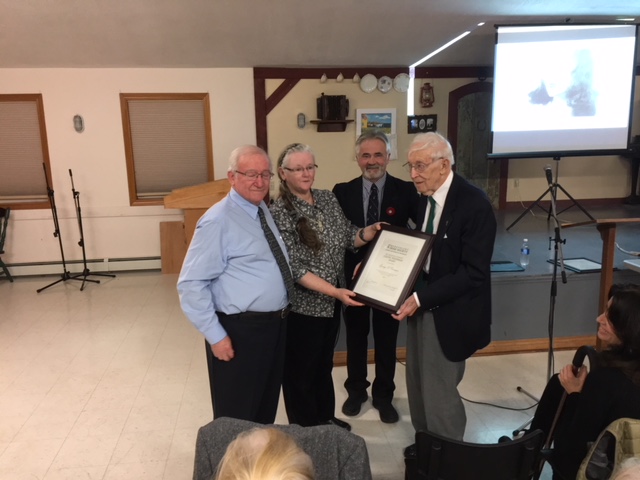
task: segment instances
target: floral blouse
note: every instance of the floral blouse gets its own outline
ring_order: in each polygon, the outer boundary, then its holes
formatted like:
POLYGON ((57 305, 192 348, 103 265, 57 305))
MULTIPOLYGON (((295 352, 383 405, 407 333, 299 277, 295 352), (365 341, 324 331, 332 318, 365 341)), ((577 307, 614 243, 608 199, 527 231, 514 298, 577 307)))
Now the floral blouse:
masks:
MULTIPOLYGON (((289 211, 285 208, 283 200, 279 197, 270 207, 272 215, 286 245, 290 259, 293 277, 296 282, 307 273, 311 272, 335 286, 347 287, 344 271, 344 257, 346 249, 355 250, 354 244, 358 228, 346 218, 334 194, 327 190, 312 190, 314 206, 293 195, 294 211, 289 211), (297 221, 302 216, 306 217, 324 245, 317 253, 302 243, 296 230, 297 221)), ((304 287, 296 283, 292 310, 300 314, 319 317, 332 317, 334 312, 335 299, 304 287)))

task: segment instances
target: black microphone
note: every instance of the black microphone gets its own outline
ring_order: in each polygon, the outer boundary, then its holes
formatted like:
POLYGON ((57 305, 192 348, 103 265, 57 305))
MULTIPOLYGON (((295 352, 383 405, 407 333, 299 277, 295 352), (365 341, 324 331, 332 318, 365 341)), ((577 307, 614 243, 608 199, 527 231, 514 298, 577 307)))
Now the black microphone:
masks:
POLYGON ((553 181, 552 170, 550 165, 546 165, 544 168, 545 173, 547 181, 549 186, 551 186, 553 185, 553 181))

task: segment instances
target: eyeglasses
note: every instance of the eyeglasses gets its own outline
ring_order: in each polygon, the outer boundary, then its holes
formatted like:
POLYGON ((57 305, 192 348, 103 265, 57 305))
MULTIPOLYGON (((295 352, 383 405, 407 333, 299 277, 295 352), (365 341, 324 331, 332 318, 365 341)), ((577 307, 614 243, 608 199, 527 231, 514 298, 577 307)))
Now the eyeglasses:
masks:
POLYGON ((305 167, 298 167, 294 169, 286 167, 282 167, 283 169, 293 173, 297 175, 301 175, 306 171, 307 173, 311 173, 315 171, 318 167, 316 164, 305 167))
POLYGON ((403 165, 403 167, 410 173, 414 170, 418 173, 423 173, 430 164, 425 164, 420 162, 413 164, 412 164, 408 162, 403 165))
POLYGON ((444 159, 446 157, 438 157, 433 159, 431 163, 427 164, 420 162, 418 162, 412 165, 409 161, 402 166, 410 173, 414 170, 419 173, 423 173, 428 167, 436 161, 444 159))
POLYGON ((244 176, 253 181, 257 180, 258 177, 261 177, 265 181, 269 181, 274 175, 272 172, 268 171, 259 172, 254 170, 250 170, 245 172, 240 172, 242 171, 235 170, 235 172, 244 176))

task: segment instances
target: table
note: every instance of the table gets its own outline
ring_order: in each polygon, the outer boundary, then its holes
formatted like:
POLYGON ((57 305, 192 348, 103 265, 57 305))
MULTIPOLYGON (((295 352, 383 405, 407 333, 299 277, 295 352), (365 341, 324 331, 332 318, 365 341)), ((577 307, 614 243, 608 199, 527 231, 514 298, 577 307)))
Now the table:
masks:
POLYGON ((623 261, 626 267, 630 269, 640 273, 640 259, 628 259, 623 261))

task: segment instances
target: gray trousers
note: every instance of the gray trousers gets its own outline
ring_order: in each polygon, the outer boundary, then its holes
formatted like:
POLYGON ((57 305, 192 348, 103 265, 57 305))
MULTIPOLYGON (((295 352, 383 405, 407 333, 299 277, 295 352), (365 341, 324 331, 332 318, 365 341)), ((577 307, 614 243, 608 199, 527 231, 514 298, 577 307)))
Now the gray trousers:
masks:
POLYGON ((407 357, 406 380, 411 420, 416 431, 425 430, 453 439, 462 440, 466 424, 466 412, 457 388, 463 377, 466 361, 451 362, 444 356, 438 340, 432 312, 420 312, 407 320, 407 357))

